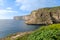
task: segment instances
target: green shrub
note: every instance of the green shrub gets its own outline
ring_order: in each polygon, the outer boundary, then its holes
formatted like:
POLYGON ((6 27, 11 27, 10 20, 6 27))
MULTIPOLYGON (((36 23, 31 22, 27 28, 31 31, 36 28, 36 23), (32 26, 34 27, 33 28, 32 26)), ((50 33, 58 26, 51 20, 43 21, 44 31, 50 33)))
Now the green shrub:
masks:
POLYGON ((44 26, 42 27, 37 30, 31 34, 28 38, 28 40, 60 40, 60 24, 52 24, 54 25, 44 26))

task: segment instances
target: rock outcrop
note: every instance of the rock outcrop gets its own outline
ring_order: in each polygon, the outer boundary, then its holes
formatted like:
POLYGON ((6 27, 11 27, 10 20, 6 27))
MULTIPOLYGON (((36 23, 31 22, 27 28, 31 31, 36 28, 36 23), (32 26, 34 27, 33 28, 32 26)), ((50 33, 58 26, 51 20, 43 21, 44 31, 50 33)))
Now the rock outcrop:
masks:
POLYGON ((56 23, 60 23, 60 7, 54 7, 52 8, 44 8, 32 11, 30 15, 25 16, 25 23, 28 24, 51 24, 56 23))

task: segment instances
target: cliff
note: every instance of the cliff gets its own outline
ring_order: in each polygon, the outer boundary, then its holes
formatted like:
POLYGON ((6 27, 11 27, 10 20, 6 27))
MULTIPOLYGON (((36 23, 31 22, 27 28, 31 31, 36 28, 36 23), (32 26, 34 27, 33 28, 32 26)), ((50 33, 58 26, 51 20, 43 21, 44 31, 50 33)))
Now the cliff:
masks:
POLYGON ((14 16, 14 18, 12 19, 17 20, 24 20, 23 16, 14 16))
POLYGON ((60 6, 58 7, 46 8, 44 8, 32 11, 31 14, 24 17, 26 25, 27 24, 51 24, 56 23, 60 23, 60 6))

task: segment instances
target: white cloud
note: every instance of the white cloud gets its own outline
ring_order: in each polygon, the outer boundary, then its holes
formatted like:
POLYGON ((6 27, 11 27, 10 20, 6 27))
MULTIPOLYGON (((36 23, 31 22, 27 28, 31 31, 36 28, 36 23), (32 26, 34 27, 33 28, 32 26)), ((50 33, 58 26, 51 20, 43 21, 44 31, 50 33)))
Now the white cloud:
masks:
POLYGON ((10 16, 0 15, 0 19, 13 19, 13 16, 10 16))
POLYGON ((7 10, 0 10, 0 14, 4 14, 11 13, 17 13, 17 11, 7 10))
POLYGON ((35 6, 38 4, 35 4, 39 1, 35 0, 16 0, 16 1, 18 5, 21 4, 22 4, 20 7, 21 10, 29 10, 27 11, 31 10, 36 9, 35 6))
POLYGON ((30 5, 23 5, 19 8, 22 10, 29 10, 30 7, 31 10, 30 5))
POLYGON ((33 10, 39 8, 48 7, 52 6, 56 6, 58 3, 56 2, 59 2, 60 3, 59 1, 55 0, 18 0, 14 1, 18 4, 16 5, 19 5, 21 10, 29 10, 27 11, 33 10))
POLYGON ((11 10, 12 8, 11 7, 7 7, 6 9, 11 10))
POLYGON ((21 6, 20 7, 21 10, 25 10, 29 11, 34 10, 41 7, 39 6, 43 4, 41 3, 45 4, 43 3, 47 1, 43 0, 45 1, 41 0, 16 0, 16 2, 19 6, 20 3, 21 6), (22 4, 23 5, 21 5, 21 4, 22 4))
POLYGON ((0 15, 0 19, 9 19, 9 17, 2 15, 0 15))
POLYGON ((13 16, 7 14, 13 14, 17 13, 17 11, 9 10, 0 10, 0 19, 13 19, 13 16))

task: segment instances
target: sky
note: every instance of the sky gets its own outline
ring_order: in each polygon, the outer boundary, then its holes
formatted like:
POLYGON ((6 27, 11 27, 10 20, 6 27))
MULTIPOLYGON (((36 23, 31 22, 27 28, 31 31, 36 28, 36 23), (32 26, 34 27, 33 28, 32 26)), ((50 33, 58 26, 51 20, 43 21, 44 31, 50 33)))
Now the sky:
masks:
POLYGON ((13 19, 14 16, 22 16, 30 14, 32 10, 35 10, 40 8, 49 7, 60 6, 60 0, 0 0, 0 19, 13 19))

